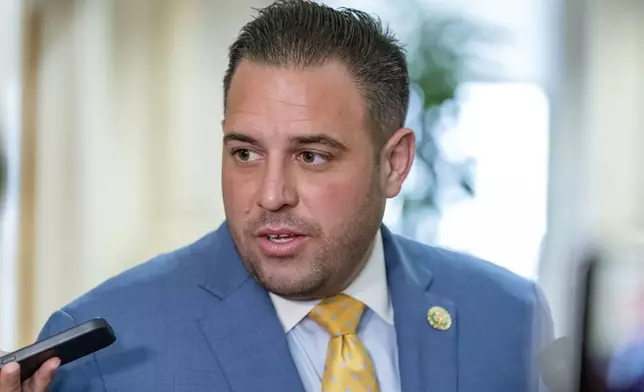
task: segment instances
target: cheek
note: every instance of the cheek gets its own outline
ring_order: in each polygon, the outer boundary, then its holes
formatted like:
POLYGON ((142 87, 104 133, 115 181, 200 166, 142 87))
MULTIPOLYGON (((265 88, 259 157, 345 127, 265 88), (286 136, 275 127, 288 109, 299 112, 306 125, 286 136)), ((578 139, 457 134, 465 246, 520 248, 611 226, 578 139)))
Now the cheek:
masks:
POLYGON ((309 214, 326 227, 335 226, 333 222, 341 223, 346 222, 347 217, 354 216, 359 210, 371 191, 371 179, 369 175, 358 175, 354 176, 339 175, 339 176, 314 178, 314 180, 303 182, 299 189, 300 199, 300 203, 303 204, 309 214))
POLYGON ((222 194, 226 213, 229 217, 242 215, 248 213, 252 207, 253 203, 253 195, 256 188, 251 178, 246 178, 239 173, 233 171, 229 172, 225 171, 222 174, 222 194))

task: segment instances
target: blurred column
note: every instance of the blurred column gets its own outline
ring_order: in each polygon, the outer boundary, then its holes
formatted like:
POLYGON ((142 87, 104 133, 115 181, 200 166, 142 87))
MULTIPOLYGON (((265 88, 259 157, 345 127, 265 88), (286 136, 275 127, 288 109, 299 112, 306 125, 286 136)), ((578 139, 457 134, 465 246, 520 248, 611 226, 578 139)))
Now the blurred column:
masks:
POLYGON ((644 2, 637 0, 600 1, 596 0, 570 0, 562 3, 559 28, 558 57, 553 66, 555 76, 551 86, 553 122, 551 140, 551 151, 548 236, 545 241, 540 274, 540 280, 550 300, 559 334, 569 333, 575 310, 575 276, 584 247, 594 240, 610 241, 627 238, 641 238, 644 229, 643 176, 644 158, 644 25, 641 21, 644 16, 644 2))
POLYGON ((37 3, 32 14, 40 17, 26 19, 39 44, 33 57, 34 87, 26 99, 34 108, 28 115, 36 137, 30 145, 35 154, 23 166, 35 168, 33 189, 27 189, 23 211, 33 212, 33 218, 21 223, 21 290, 20 345, 32 340, 50 313, 107 278, 163 252, 185 245, 217 227, 224 219, 220 185, 221 125, 223 103, 221 83, 226 66, 228 47, 253 12, 252 8, 269 4, 267 0, 224 1, 144 0, 131 1, 51 0, 37 3))
POLYGON ((644 202, 643 198, 644 172, 644 22, 644 2, 640 0, 618 0, 614 1, 593 1, 594 6, 588 16, 592 23, 589 34, 592 43, 588 52, 588 88, 586 92, 588 127, 591 143, 590 169, 591 209, 594 213, 593 222, 600 239, 612 240, 633 239, 644 239, 644 202))

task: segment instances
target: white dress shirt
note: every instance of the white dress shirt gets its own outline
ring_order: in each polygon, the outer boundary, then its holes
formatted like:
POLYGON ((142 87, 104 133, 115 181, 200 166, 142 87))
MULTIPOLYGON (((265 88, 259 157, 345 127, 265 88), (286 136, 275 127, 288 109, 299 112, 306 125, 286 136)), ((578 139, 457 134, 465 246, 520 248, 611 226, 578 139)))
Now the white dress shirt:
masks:
MULTIPOLYGON (((344 293, 363 302, 366 306, 357 333, 370 355, 375 367, 381 392, 400 392, 400 384, 398 361, 398 352, 394 324, 393 309, 389 294, 381 232, 378 231, 370 257, 365 267, 344 293)), ((307 392, 320 392, 329 338, 328 333, 315 322, 306 316, 320 301, 292 301, 270 293, 271 298, 284 329, 292 356, 307 392)))

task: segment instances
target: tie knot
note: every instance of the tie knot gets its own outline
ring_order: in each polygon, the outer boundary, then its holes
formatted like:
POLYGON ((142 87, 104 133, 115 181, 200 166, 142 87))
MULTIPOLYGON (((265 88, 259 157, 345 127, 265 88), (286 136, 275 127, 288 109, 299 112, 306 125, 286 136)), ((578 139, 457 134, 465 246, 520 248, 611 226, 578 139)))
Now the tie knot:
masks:
POLYGON ((331 337, 339 336, 349 334, 355 334, 360 320, 364 310, 364 304, 348 295, 340 294, 333 297, 326 298, 309 313, 309 317, 326 330, 331 337))

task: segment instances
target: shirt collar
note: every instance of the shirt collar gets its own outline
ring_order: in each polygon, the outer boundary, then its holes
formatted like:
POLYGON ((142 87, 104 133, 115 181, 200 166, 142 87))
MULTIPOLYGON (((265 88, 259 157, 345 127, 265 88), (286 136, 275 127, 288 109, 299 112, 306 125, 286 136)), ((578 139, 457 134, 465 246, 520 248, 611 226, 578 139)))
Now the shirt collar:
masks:
MULTIPOLYGON (((343 293, 361 301, 387 323, 393 326, 393 308, 390 301, 387 282, 384 252, 381 232, 378 230, 371 253, 366 265, 357 277, 343 293)), ((269 294, 285 332, 289 332, 294 327, 320 302, 319 300, 305 301, 293 301, 269 292, 269 294)))

